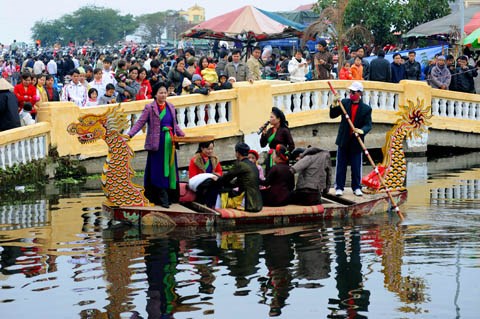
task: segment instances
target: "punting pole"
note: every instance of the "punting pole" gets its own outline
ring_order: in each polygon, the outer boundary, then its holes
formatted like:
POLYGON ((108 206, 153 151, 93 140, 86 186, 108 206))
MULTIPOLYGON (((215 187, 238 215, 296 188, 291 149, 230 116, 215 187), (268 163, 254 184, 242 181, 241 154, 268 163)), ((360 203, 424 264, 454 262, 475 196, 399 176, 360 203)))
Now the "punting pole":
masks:
MULTIPOLYGON (((381 184, 384 188, 391 202, 393 208, 401 220, 403 221, 404 217, 394 199, 389 189, 386 185, 384 180, 369 153, 359 134, 354 131, 355 127, 341 101, 339 101, 339 105, 348 123, 359 143, 364 153, 368 159, 378 177, 381 184)), ((331 81, 327 81, 331 91, 335 96, 337 93, 330 82, 331 81)))

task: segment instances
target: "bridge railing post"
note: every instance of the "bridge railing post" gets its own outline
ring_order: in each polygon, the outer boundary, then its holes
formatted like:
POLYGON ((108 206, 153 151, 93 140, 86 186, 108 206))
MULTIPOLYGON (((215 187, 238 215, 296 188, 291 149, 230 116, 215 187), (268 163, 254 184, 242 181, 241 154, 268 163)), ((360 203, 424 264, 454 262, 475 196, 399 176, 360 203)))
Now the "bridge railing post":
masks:
POLYGON ((50 133, 51 139, 50 144, 57 147, 57 150, 60 156, 64 156, 81 153, 80 149, 81 145, 75 136, 69 134, 66 129, 69 124, 78 120, 79 114, 79 107, 71 102, 55 102, 53 103, 45 103, 39 108, 37 118, 38 116, 38 122, 47 122, 51 124, 51 129, 50 133))

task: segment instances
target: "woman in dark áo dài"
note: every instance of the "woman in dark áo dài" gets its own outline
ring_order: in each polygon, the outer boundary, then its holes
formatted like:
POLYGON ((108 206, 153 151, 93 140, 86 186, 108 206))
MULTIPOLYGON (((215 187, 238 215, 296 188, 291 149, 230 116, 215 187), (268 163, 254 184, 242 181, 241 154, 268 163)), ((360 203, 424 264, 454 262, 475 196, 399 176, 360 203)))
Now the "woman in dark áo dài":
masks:
POLYGON ((163 207, 168 208, 171 202, 172 196, 178 197, 178 176, 177 161, 175 151, 175 144, 173 140, 174 135, 181 136, 185 135, 176 122, 175 108, 172 104, 166 101, 167 95, 167 88, 165 83, 161 82, 154 86, 152 93, 154 100, 152 103, 146 105, 139 119, 127 134, 132 137, 136 134, 147 124, 147 133, 145 141, 145 148, 148 152, 144 181, 145 195, 150 201, 163 207))
POLYGON ((266 175, 269 171, 274 164, 272 154, 278 144, 281 144, 285 146, 289 152, 292 152, 295 147, 295 145, 292 137, 284 114, 281 110, 273 106, 269 121, 271 126, 267 131, 266 127, 261 134, 260 143, 261 146, 264 147, 268 145, 270 149, 266 159, 266 175))
POLYGON ((261 190, 263 202, 265 206, 283 206, 288 204, 295 185, 294 175, 290 170, 288 163, 288 152, 284 145, 278 144, 273 153, 273 158, 275 165, 271 168, 264 181, 261 181, 260 184, 268 187, 261 190))

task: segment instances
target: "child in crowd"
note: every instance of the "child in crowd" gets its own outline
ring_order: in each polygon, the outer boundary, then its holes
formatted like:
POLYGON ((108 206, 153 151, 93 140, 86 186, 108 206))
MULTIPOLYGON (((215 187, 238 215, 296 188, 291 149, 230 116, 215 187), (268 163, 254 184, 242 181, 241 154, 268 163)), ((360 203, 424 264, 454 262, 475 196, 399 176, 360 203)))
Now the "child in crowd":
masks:
POLYGON ((23 106, 23 108, 19 115, 20 117, 21 126, 25 126, 35 124, 35 120, 32 117, 30 113, 31 112, 33 107, 31 103, 29 102, 25 102, 23 106))
POLYGON ((119 60, 117 65, 117 69, 115 74, 115 78, 117 82, 121 83, 122 82, 126 82, 128 78, 128 76, 127 65, 125 60, 119 60))
POLYGON ((208 95, 210 91, 209 88, 203 87, 201 83, 202 81, 202 77, 198 74, 194 74, 192 77, 192 83, 189 90, 191 94, 199 93, 200 94, 208 95))
POLYGON ((190 87, 192 84, 192 83, 188 78, 184 78, 182 84, 182 91, 181 95, 185 95, 190 94, 190 87))
POLYGON ((355 64, 351 66, 352 79, 355 80, 363 80, 363 72, 362 59, 359 57, 355 57, 354 63, 355 64))
POLYGON ((97 106, 98 104, 98 91, 94 88, 90 88, 88 92, 88 99, 85 105, 86 106, 97 106))
POLYGON ((102 105, 116 103, 115 88, 116 87, 112 84, 110 83, 106 85, 106 92, 103 96, 98 99, 98 105, 102 105))
MULTIPOLYGON (((175 87, 174 83, 170 81, 171 82, 168 82, 167 96, 176 96, 177 94, 175 92, 175 87)), ((186 80, 184 79, 188 80, 188 78, 183 79, 186 80)), ((191 82, 190 83, 191 85, 191 82)))
POLYGON ((258 152, 254 150, 249 150, 248 154, 248 158, 257 168, 259 172, 259 178, 261 181, 265 180, 264 174, 262 166, 258 164, 259 156, 258 152))
POLYGON ((352 80, 352 74, 350 64, 348 61, 344 61, 343 64, 343 66, 340 71, 339 75, 339 79, 342 80, 352 80))
POLYGON ((233 86, 233 85, 236 81, 236 78, 232 76, 228 78, 228 82, 233 86))
POLYGON ((218 82, 219 81, 217 73, 215 69, 215 64, 211 63, 209 63, 207 68, 201 70, 201 74, 204 80, 207 82, 211 85, 218 82))
POLYGON ((225 73, 221 72, 219 74, 219 79, 218 83, 214 83, 212 88, 215 90, 221 90, 230 89, 232 88, 232 84, 231 83, 227 81, 227 77, 225 73))

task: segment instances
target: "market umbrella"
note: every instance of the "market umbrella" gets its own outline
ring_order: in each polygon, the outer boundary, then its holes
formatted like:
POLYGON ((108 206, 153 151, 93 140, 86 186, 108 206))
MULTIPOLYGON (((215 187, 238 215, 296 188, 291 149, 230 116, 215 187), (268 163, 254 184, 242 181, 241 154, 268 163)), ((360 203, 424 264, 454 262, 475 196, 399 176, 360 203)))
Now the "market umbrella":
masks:
POLYGON ((480 48, 480 28, 478 28, 472 32, 464 39, 463 44, 469 47, 476 48, 480 48))
MULTIPOLYGON (((416 27, 407 32, 403 37, 407 38, 410 37, 427 37, 437 35, 446 35, 450 34, 453 30, 452 26, 458 26, 460 21, 461 16, 459 11, 457 11, 438 19, 427 22, 416 27)), ((474 30, 480 27, 480 5, 470 5, 464 12, 464 21, 465 23, 464 30, 466 34, 470 34, 474 30)))
POLYGON ((222 15, 212 18, 197 25, 186 31, 182 36, 192 38, 199 38, 216 40, 239 41, 248 43, 293 37, 301 37, 304 26, 300 24, 287 19, 275 13, 259 9, 252 6, 245 6, 222 15))

